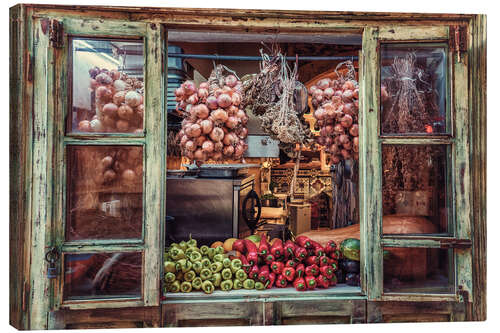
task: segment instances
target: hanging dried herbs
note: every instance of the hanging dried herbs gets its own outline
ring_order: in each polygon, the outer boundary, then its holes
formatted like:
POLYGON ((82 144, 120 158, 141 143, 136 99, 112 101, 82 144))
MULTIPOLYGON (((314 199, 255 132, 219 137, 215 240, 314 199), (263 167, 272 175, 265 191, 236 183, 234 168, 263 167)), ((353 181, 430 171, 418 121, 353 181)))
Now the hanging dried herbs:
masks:
POLYGON ((286 58, 276 46, 272 48, 273 56, 266 55, 261 49, 262 60, 259 73, 243 83, 243 103, 247 112, 252 112, 260 118, 262 130, 272 138, 279 141, 280 148, 291 157, 296 157, 297 153, 295 149, 296 144, 305 145, 310 145, 313 140, 309 127, 304 120, 296 110, 296 102, 294 97, 298 83, 297 80, 297 62, 292 70, 287 63, 286 58))
POLYGON ((391 75, 382 82, 382 101, 383 105, 382 118, 382 129, 383 133, 425 133, 432 129, 433 119, 438 118, 439 109, 437 102, 438 95, 436 91, 429 82, 433 81, 429 72, 418 66, 415 52, 408 52, 404 58, 395 57, 392 65, 390 69, 391 75))
POLYGON ((441 197, 444 201, 446 190, 439 184, 445 184, 444 175, 442 170, 446 168, 444 159, 446 155, 445 147, 439 146, 431 146, 385 145, 382 152, 383 160, 383 208, 384 214, 391 214, 395 213, 395 199, 398 193, 404 191, 432 191, 437 185, 441 197))

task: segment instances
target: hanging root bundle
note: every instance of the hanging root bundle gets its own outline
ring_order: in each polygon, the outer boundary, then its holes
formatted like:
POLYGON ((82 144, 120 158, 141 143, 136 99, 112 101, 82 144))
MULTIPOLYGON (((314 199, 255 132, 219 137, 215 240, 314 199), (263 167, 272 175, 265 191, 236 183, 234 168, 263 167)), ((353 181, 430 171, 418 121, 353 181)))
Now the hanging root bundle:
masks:
POLYGON ((382 131, 385 133, 409 133, 414 132, 424 133, 432 127, 432 119, 438 114, 438 107, 436 103, 436 94, 429 83, 424 80, 424 77, 429 76, 423 69, 417 67, 416 60, 416 56, 414 52, 408 52, 404 58, 395 57, 391 67, 392 75, 385 80, 382 85, 382 100, 383 104, 382 123, 382 131))

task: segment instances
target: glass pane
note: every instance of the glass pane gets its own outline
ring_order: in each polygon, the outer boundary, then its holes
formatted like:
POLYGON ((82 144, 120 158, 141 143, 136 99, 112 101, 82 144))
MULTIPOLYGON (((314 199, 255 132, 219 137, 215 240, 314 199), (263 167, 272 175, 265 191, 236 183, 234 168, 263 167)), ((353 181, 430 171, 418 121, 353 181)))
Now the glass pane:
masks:
POLYGON ((424 46, 411 45, 383 44, 381 50, 381 130, 382 134, 439 134, 448 132, 446 115, 447 77, 447 46, 443 44, 432 44, 424 46))
POLYGON ((448 147, 444 145, 421 146, 417 145, 383 145, 382 151, 383 189, 383 234, 428 234, 447 233, 452 230, 449 226, 451 219, 450 212, 451 203, 449 202, 448 147))
POLYGON ((384 264, 383 268, 384 276, 384 292, 415 293, 454 293, 454 275, 453 250, 446 249, 426 248, 394 248, 384 248, 384 264))
POLYGON ((71 41, 72 63, 72 107, 69 122, 70 132, 125 133, 141 133, 143 128, 144 104, 143 106, 144 87, 143 80, 144 76, 143 65, 144 67, 143 42, 134 41, 86 39, 76 38, 71 41))
POLYGON ((87 299, 107 297, 141 297, 142 252, 126 252, 124 253, 88 253, 66 254, 64 262, 64 298, 69 300, 74 299, 87 299))
POLYGON ((141 238, 142 232, 143 197, 143 148, 139 146, 68 146, 68 161, 67 188, 68 208, 66 228, 66 240, 95 239, 114 239, 141 238))

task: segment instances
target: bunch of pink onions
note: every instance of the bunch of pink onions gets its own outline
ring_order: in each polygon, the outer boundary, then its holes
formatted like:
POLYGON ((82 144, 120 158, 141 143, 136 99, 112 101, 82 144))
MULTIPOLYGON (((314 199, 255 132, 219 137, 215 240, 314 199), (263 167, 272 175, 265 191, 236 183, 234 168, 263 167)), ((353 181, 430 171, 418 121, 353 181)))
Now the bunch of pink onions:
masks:
POLYGON ((359 145, 358 105, 359 91, 358 83, 354 80, 346 80, 341 78, 336 80, 325 78, 317 81, 314 85, 309 88, 309 94, 311 97, 311 103, 314 109, 314 116, 320 129, 320 134, 317 138, 317 143, 325 147, 325 150, 331 154, 331 160, 335 165, 344 159, 358 159, 359 145))
POLYGON ((96 112, 91 119, 84 119, 79 122, 78 127, 78 131, 83 132, 143 132, 144 107, 143 100, 143 82, 124 73, 114 70, 101 69, 97 67, 89 69, 90 81, 90 89, 95 92, 95 98, 96 112))
POLYGON ((228 160, 240 160, 249 146, 244 142, 248 134, 247 124, 248 118, 245 111, 240 107, 241 101, 241 83, 233 74, 224 76, 223 85, 215 84, 209 85, 208 81, 201 83, 198 88, 193 81, 188 80, 175 90, 177 105, 177 110, 182 112, 184 116, 178 138, 181 148, 182 155, 192 160, 203 162, 211 159, 215 161, 228 160))

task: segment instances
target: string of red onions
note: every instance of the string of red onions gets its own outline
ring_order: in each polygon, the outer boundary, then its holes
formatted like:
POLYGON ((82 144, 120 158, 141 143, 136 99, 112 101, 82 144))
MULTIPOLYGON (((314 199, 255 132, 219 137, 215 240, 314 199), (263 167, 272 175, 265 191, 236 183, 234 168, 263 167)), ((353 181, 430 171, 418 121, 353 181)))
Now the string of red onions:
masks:
MULTIPOLYGON (((340 76, 336 79, 324 78, 317 81, 314 85, 309 88, 309 94, 311 97, 311 103, 314 109, 313 115, 320 129, 320 133, 316 140, 318 144, 325 147, 325 150, 331 154, 331 162, 335 164, 339 163, 342 159, 358 159, 359 145, 358 105, 359 90, 359 86, 353 75, 346 75, 349 77, 344 77, 340 76)), ((353 69, 352 64, 346 64, 349 66, 353 69)))
POLYGON ((229 160, 241 160, 248 147, 245 141, 248 134, 247 124, 248 118, 245 111, 240 108, 241 100, 241 83, 235 75, 229 74, 216 81, 202 82, 197 89, 195 82, 189 80, 184 82, 175 92, 177 104, 177 110, 183 114, 182 128, 178 135, 178 142, 181 148, 182 155, 197 162, 229 160))

